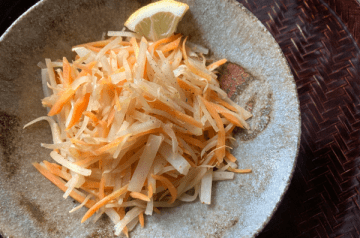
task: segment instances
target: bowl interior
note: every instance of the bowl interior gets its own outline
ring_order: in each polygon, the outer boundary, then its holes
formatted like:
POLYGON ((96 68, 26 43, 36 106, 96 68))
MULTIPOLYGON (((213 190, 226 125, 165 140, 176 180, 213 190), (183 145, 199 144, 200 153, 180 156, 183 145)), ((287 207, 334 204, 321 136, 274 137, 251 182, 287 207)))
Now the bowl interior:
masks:
MULTIPOLYGON (((239 168, 253 168, 253 174, 237 175, 233 181, 217 182, 213 184, 214 190, 211 206, 203 205, 199 201, 168 209, 163 209, 161 214, 146 218, 145 230, 138 227, 130 234, 136 237, 187 237, 252 237, 263 228, 275 210, 290 182, 299 146, 300 130, 299 104, 294 79, 279 47, 268 31, 248 10, 233 0, 187 0, 190 9, 178 27, 178 31, 190 37, 190 41, 201 44, 211 50, 211 57, 223 58, 240 65, 253 76, 243 87, 236 88, 233 99, 242 106, 246 107, 252 102, 254 118, 249 121, 252 128, 248 133, 240 132, 235 136, 238 144, 233 153, 239 158, 239 168)), ((36 5, 17 20, 13 26, 0 38, 0 102, 0 120, 3 125, 0 133, 2 152, 0 159, 0 231, 9 236, 20 237, 113 237, 113 226, 108 218, 102 218, 95 225, 90 222, 79 224, 85 209, 73 214, 67 212, 77 205, 70 197, 66 201, 62 197, 62 192, 40 175, 30 164, 35 161, 50 160, 49 151, 40 147, 40 143, 51 143, 51 133, 46 123, 39 123, 25 130, 21 127, 31 120, 46 114, 46 110, 41 105, 40 100, 43 96, 40 78, 40 71, 36 64, 45 58, 58 59, 64 57, 72 57, 71 46, 78 44, 101 39, 103 32, 121 30, 125 21, 132 12, 149 2, 145 0, 78 0, 74 1, 44 0, 36 5)))

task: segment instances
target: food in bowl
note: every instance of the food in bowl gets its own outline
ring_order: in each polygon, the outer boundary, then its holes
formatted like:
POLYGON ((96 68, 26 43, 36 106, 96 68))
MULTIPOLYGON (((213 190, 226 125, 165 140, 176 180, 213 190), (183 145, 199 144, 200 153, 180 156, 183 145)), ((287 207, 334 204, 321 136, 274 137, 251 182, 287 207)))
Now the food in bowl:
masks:
POLYGON ((135 12, 125 24, 134 32, 125 31, 109 32, 111 38, 72 47, 77 55, 71 63, 65 57, 60 61, 45 60, 46 65, 42 69, 42 80, 45 97, 42 101, 42 105, 49 108, 48 116, 41 117, 29 123, 25 127, 41 120, 47 120, 50 124, 54 143, 41 145, 52 150, 50 156, 56 163, 45 162, 33 164, 37 170, 65 192, 64 198, 70 196, 82 204, 69 212, 73 212, 84 206, 90 208, 82 219, 82 223, 95 214, 94 219, 98 219, 105 212, 115 224, 115 235, 129 232, 139 223, 144 227, 144 215, 150 215, 154 212, 160 212, 158 208, 175 206, 182 202, 191 202, 199 198, 202 203, 211 204, 212 181, 233 179, 235 173, 250 173, 251 169, 237 169, 236 159, 230 152, 233 141, 232 132, 236 127, 249 128, 246 121, 253 115, 232 101, 220 87, 216 73, 217 68, 227 62, 225 58, 210 64, 204 56, 209 50, 189 42, 182 34, 174 34, 177 24, 188 8, 186 4, 166 0, 151 4, 135 12), (164 14, 164 8, 170 10, 164 14))

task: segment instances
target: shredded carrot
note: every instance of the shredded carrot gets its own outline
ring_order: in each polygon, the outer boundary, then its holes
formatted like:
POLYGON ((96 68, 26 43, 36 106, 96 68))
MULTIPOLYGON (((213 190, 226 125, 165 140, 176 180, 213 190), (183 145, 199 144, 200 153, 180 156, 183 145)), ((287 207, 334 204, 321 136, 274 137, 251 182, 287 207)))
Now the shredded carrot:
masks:
POLYGON ((178 38, 174 41, 167 44, 161 47, 160 50, 164 53, 177 49, 180 43, 181 39, 180 37, 178 38))
POLYGON ((202 124, 194 119, 194 118, 189 116, 170 107, 164 103, 158 100, 153 101, 149 102, 149 105, 154 108, 157 109, 165 111, 175 117, 187 123, 196 127, 202 128, 202 124))
POLYGON ((90 96, 90 93, 86 93, 82 98, 78 99, 74 106, 72 117, 69 124, 66 129, 67 130, 68 130, 77 123, 80 119, 82 115, 82 114, 86 109, 87 108, 90 96))
POLYGON ((235 169, 230 167, 226 170, 232 171, 230 172, 241 173, 250 173, 253 171, 250 169, 235 169))
POLYGON ((192 86, 179 78, 177 78, 177 81, 180 87, 186 91, 188 91, 193 94, 197 95, 201 95, 202 93, 203 92, 199 89, 192 86))
POLYGON ((203 147, 204 149, 204 144, 199 140, 190 136, 183 134, 179 132, 176 132, 177 137, 178 136, 190 144, 191 144, 198 147, 202 149, 203 147))
POLYGON ((48 114, 48 116, 53 116, 59 113, 67 102, 72 98, 75 93, 75 90, 71 89, 73 88, 68 88, 63 92, 58 100, 52 107, 48 114))
POLYGON ((239 119, 234 116, 229 112, 227 111, 223 108, 216 104, 212 103, 210 103, 211 106, 221 114, 232 123, 242 128, 244 128, 244 127, 241 123, 239 119))
POLYGON ((222 65, 226 63, 227 61, 226 59, 222 59, 213 63, 208 66, 207 67, 208 70, 212 71, 222 65))
POLYGON ((63 74, 64 86, 65 88, 69 87, 72 82, 71 71, 71 67, 67 59, 65 58, 67 57, 63 57, 63 74))
POLYGON ((126 193, 127 191, 128 184, 110 194, 99 201, 90 208, 83 217, 81 221, 82 224, 84 222, 102 207, 108 203, 112 200, 126 193))
POLYGON ((200 97, 200 98, 205 105, 207 109, 216 122, 217 125, 219 129, 218 134, 218 141, 215 153, 219 162, 223 162, 222 161, 225 155, 225 133, 224 126, 220 117, 218 113, 215 109, 211 103, 204 99, 205 98, 200 97))
POLYGON ((98 189, 100 187, 100 183, 95 181, 84 181, 86 182, 82 185, 82 189, 83 188, 98 189))
POLYGON ((99 199, 103 199, 105 196, 104 189, 105 191, 105 178, 106 177, 102 176, 99 184, 99 199))
MULTIPOLYGON (((58 187, 64 192, 68 189, 67 188, 63 182, 56 176, 52 174, 38 163, 32 163, 35 168, 45 177, 58 187)), ((71 197, 80 203, 82 203, 85 199, 86 198, 79 194, 74 191, 73 190, 70 194, 71 197)), ((92 200, 90 200, 84 205, 89 208, 93 206, 94 206, 95 202, 92 200)))
POLYGON ((153 189, 152 185, 149 185, 148 190, 148 197, 151 199, 153 195, 153 189))
POLYGON ((141 200, 149 202, 150 200, 151 199, 147 196, 141 193, 137 192, 131 192, 130 195, 132 198, 136 198, 141 200))
POLYGON ((141 214, 140 212, 139 219, 139 220, 141 227, 144 227, 145 222, 144 219, 144 212, 142 212, 141 214))
POLYGON ((85 111, 84 113, 83 111, 83 115, 89 117, 93 122, 97 124, 99 120, 97 117, 94 113, 89 111, 85 111))
POLYGON ((158 47, 162 44, 165 44, 173 41, 181 37, 181 34, 177 34, 170 36, 166 38, 161 39, 155 42, 147 48, 150 53, 154 53, 156 51, 157 47, 158 47))
POLYGON ((227 150, 225 154, 226 156, 231 162, 235 163, 237 160, 238 159, 229 152, 227 150))
POLYGON ((170 204, 174 202, 176 200, 177 196, 177 190, 174 186, 169 180, 170 179, 165 178, 165 177, 160 175, 156 175, 152 174, 151 176, 155 179, 161 181, 163 185, 167 187, 170 193, 172 198, 169 201, 170 204))
POLYGON ((98 155, 99 155, 117 146, 124 140, 125 136, 121 137, 120 137, 108 144, 94 151, 95 154, 98 155))
POLYGON ((74 63, 74 66, 77 68, 81 69, 83 74, 79 75, 78 77, 79 79, 79 76, 85 76, 87 72, 87 74, 92 74, 92 68, 99 62, 95 61, 92 61, 94 62, 91 62, 86 65, 78 64, 74 63))
POLYGON ((64 173, 61 169, 62 169, 62 167, 44 160, 43 162, 49 171, 53 174, 57 176, 66 180, 69 180, 70 179, 68 175, 64 173))
POLYGON ((212 99, 216 101, 214 102, 216 102, 232 111, 237 112, 238 110, 234 107, 232 106, 228 103, 223 100, 218 96, 216 92, 212 92, 211 95, 212 99))
POLYGON ((153 208, 154 212, 158 213, 156 214, 161 214, 160 210, 158 208, 154 207, 153 208))
POLYGON ((182 51, 183 52, 184 62, 186 65, 192 72, 200 77, 207 79, 209 81, 211 81, 211 75, 208 74, 196 68, 196 67, 189 63, 187 53, 186 55, 186 51, 185 42, 186 44, 187 37, 186 37, 183 42, 182 51))
POLYGON ((90 45, 90 46, 99 47, 103 47, 109 43, 113 40, 114 40, 114 37, 112 37, 106 40, 97 41, 93 42, 89 42, 87 43, 74 46, 73 47, 73 48, 84 47, 90 45))

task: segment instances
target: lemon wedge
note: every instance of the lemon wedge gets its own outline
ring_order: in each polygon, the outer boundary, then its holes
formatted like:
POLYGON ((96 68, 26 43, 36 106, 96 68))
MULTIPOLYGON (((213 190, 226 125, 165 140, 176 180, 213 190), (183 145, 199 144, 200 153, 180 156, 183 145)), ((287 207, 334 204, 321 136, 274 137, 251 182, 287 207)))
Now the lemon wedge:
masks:
POLYGON ((155 2, 147 5, 139 9, 131 15, 125 23, 125 26, 129 29, 143 36, 144 36, 150 40, 154 41, 171 36, 175 31, 179 22, 189 8, 187 4, 179 2, 172 0, 163 0, 161 1, 155 2))

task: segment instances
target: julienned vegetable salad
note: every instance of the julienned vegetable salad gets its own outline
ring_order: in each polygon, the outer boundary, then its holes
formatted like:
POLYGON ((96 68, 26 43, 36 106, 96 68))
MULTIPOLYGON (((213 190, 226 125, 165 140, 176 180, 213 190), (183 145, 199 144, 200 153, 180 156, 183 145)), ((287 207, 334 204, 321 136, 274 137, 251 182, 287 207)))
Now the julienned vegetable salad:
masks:
POLYGON ((139 223, 144 227, 144 216, 160 212, 159 208, 176 206, 183 202, 191 202, 199 198, 202 203, 211 204, 212 181, 234 179, 234 173, 250 173, 251 169, 237 169, 236 158, 229 152, 234 143, 232 133, 235 127, 249 128, 246 120, 253 115, 232 101, 220 87, 215 70, 227 61, 224 59, 209 64, 205 56, 209 50, 188 41, 186 37, 177 34, 152 42, 134 32, 121 31, 108 33, 109 39, 84 44, 73 47, 76 57, 72 62, 65 58, 59 61, 53 61, 46 59, 42 69, 42 81, 45 97, 42 101, 42 105, 49 108, 48 114, 29 123, 25 127, 41 120, 48 120, 52 131, 53 144, 41 144, 51 150, 50 155, 54 162, 33 163, 36 169, 64 192, 63 198, 70 196, 81 204, 69 212, 73 212, 84 206, 89 208, 81 221, 85 221, 92 215, 96 221, 103 213, 107 214, 115 225, 115 234, 128 233, 139 223))

